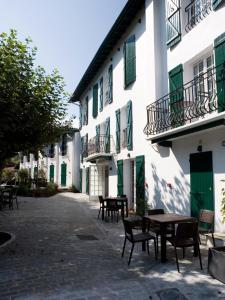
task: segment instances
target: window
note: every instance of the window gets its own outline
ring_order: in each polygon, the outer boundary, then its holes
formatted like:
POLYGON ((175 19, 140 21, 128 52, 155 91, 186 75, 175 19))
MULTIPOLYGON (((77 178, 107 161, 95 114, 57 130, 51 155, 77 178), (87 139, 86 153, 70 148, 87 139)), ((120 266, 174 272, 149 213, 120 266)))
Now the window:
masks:
POLYGON ((105 105, 109 104, 107 103, 112 103, 113 101, 113 69, 111 64, 108 69, 107 79, 108 79, 106 84, 105 99, 105 105))
POLYGON ((93 87, 93 110, 92 112, 93 118, 96 118, 98 114, 98 84, 95 84, 93 87))
POLYGON ((63 134, 62 139, 61 152, 62 156, 65 156, 67 153, 67 134, 63 134))
POLYGON ((99 95, 99 107, 100 113, 103 109, 103 77, 101 77, 99 84, 100 88, 99 95))
POLYGON ((49 154, 50 158, 54 158, 55 154, 54 149, 55 151, 54 146, 54 144, 51 144, 49 150, 49 154))
POLYGON ((117 153, 120 152, 120 149, 124 149, 126 148, 131 151, 133 148, 133 130, 132 109, 132 102, 128 101, 127 105, 116 111, 116 120, 117 124, 116 129, 116 147, 117 153), (120 141, 120 146, 119 144, 120 141))
POLYGON ((124 45, 124 82, 125 88, 136 80, 136 59, 135 40, 135 35, 131 35, 127 40, 124 45))
POLYGON ((88 95, 85 99, 85 102, 83 108, 83 125, 88 125, 88 95))
POLYGON ((178 43, 181 39, 181 33, 180 14, 180 0, 167 0, 166 11, 167 19, 166 23, 167 39, 167 46, 170 47, 171 47, 178 43))

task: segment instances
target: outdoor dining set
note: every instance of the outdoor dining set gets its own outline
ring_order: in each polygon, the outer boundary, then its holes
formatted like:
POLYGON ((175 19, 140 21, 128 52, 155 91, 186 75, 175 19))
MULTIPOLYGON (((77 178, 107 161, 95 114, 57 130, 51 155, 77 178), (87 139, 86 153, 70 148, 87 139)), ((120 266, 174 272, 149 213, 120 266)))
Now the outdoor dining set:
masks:
POLYGON ((149 241, 152 240, 154 245, 155 260, 158 260, 159 246, 159 236, 160 238, 160 258, 162 263, 167 262, 167 241, 173 246, 178 272, 180 272, 178 257, 177 248, 181 248, 183 251, 183 259, 185 256, 185 248, 189 247, 193 247, 194 251, 194 256, 199 257, 200 268, 202 269, 202 262, 199 244, 201 243, 200 238, 200 234, 209 234, 211 235, 214 247, 215 247, 215 241, 213 232, 214 216, 214 212, 209 210, 202 209, 198 218, 172 213, 165 213, 164 209, 150 209, 142 216, 131 214, 133 215, 128 215, 128 201, 126 195, 104 198, 99 195, 99 200, 100 206, 98 214, 98 219, 101 213, 102 220, 112 218, 115 212, 118 221, 119 210, 120 210, 125 232, 125 237, 122 252, 122 258, 124 254, 127 240, 132 244, 128 262, 128 265, 130 265, 135 243, 142 243, 142 250, 145 251, 147 245, 147 250, 149 255, 149 241))
POLYGON ((14 185, 9 185, 3 184, 5 185, 0 185, 0 210, 2 210, 8 207, 8 208, 12 210, 14 207, 14 203, 16 204, 17 210, 18 208, 18 204, 17 193, 18 187, 14 185))

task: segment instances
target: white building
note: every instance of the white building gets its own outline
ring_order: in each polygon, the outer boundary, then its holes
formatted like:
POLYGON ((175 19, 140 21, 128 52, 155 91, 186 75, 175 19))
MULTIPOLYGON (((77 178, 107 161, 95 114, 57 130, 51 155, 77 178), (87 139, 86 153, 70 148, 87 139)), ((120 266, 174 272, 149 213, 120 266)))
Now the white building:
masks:
POLYGON ((47 181, 56 183, 59 188, 70 188, 74 185, 77 190, 79 190, 79 185, 80 179, 79 175, 80 163, 80 135, 79 130, 75 129, 71 129, 68 133, 62 136, 60 142, 50 145, 43 150, 43 152, 38 154, 38 158, 33 154, 23 156, 20 164, 20 168, 27 168, 29 172, 30 177, 33 178, 36 176, 37 170, 43 169, 46 175, 47 181))
POLYGON ((216 230, 225 231, 224 226, 221 222, 220 210, 222 179, 224 175, 223 158, 225 149, 223 141, 224 121, 223 104, 218 107, 216 98, 220 97, 219 103, 223 103, 222 96, 218 96, 217 89, 225 91, 218 74, 222 70, 220 66, 215 70, 214 65, 220 65, 225 59, 223 46, 225 27, 225 10, 223 1, 209 0, 184 1, 174 0, 159 1, 155 0, 138 0, 128 2, 110 30, 75 90, 71 100, 81 104, 81 129, 83 162, 81 164, 81 191, 89 193, 90 197, 124 194, 128 196, 130 208, 137 206, 145 198, 152 207, 164 207, 167 211, 194 215, 202 208, 214 209, 216 214, 216 230), (200 189, 203 184, 209 193, 202 199, 206 190, 200 189))

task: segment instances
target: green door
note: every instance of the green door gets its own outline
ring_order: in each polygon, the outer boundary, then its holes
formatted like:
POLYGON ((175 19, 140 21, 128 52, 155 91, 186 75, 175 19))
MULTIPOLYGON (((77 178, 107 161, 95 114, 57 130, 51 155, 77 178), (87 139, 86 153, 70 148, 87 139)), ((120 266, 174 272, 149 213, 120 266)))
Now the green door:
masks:
POLYGON ((34 178, 35 180, 38 176, 38 167, 36 165, 34 168, 34 178))
POLYGON ((136 159, 136 210, 141 213, 144 213, 145 197, 145 156, 141 155, 143 156, 137 156, 136 159))
POLYGON ((117 163, 117 194, 119 195, 123 195, 123 160, 118 160, 117 163))
POLYGON ((191 193, 190 197, 191 201, 191 215, 198 218, 200 209, 214 210, 213 191, 213 177, 212 156, 212 152, 210 151, 208 152, 195 153, 190 155, 190 175, 191 193))
POLYGON ((50 165, 49 181, 51 182, 54 182, 54 165, 50 165))
POLYGON ((89 168, 90 167, 86 168, 86 194, 90 195, 89 194, 89 168))
POLYGON ((225 61, 225 33, 215 39, 214 43, 215 53, 216 74, 216 84, 217 90, 218 108, 218 112, 221 112, 225 110, 225 61))
POLYGON ((176 127, 180 126, 184 124, 184 108, 183 101, 184 97, 183 92, 183 68, 182 64, 180 64, 169 72, 169 81, 170 101, 170 107, 171 121, 171 125, 172 127, 176 127))
POLYGON ((62 165, 61 163, 61 186, 66 186, 66 182, 67 168, 67 164, 63 163, 62 165))

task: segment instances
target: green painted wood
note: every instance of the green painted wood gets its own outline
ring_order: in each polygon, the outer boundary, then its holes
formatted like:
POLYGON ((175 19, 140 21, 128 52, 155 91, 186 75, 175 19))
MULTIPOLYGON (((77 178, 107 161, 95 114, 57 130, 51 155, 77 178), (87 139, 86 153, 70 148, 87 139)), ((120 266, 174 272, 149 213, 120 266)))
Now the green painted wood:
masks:
POLYGON ((49 180, 50 182, 54 182, 54 165, 50 165, 49 176, 49 180))
POLYGON ((135 35, 131 35, 127 40, 124 45, 124 80, 125 88, 136 80, 136 52, 135 39, 135 35))
POLYGON ((98 84, 95 84, 93 87, 93 110, 92 112, 93 118, 96 118, 98 114, 98 84))
POLYGON ((212 0, 212 5, 214 10, 217 10, 215 9, 219 8, 220 5, 222 5, 222 3, 225 3, 225 0, 212 0))
POLYGON ((99 108, 100 112, 103 111, 103 77, 101 77, 99 84, 100 85, 99 98, 99 108))
POLYGON ((90 195, 89 194, 89 168, 90 167, 86 168, 86 194, 90 195))
POLYGON ((129 151, 133 150, 133 126, 132 109, 132 101, 128 101, 126 109, 127 129, 127 148, 129 151))
POLYGON ((110 65, 108 71, 108 78, 109 94, 109 103, 112 103, 113 101, 113 69, 112 65, 110 65))
POLYGON ((110 118, 107 118, 105 122, 105 153, 110 153, 110 118))
POLYGON ((64 186, 62 187, 66 186, 67 172, 67 165, 66 163, 62 163, 61 166, 61 186, 64 186))
POLYGON ((80 169, 80 191, 82 194, 82 169, 80 169))
POLYGON ((183 66, 180 64, 169 72, 169 80, 170 100, 170 105, 171 113, 170 111, 171 122, 171 126, 174 127, 178 127, 184 124, 184 112, 183 101, 184 97, 183 92, 183 66))
POLYGON ((225 59, 225 33, 223 33, 223 34, 216 38, 214 42, 215 59, 216 69, 216 80, 217 94, 218 108, 218 112, 221 112, 225 110, 225 65, 224 67, 225 59))
POLYGON ((200 209, 214 210, 214 205, 213 192, 214 188, 213 181, 212 151, 210 151, 206 152, 195 153, 190 155, 190 182, 191 188, 190 186, 191 211, 191 215, 195 217, 199 216, 200 209))
POLYGON ((116 152, 119 153, 120 153, 120 149, 121 133, 121 123, 120 125, 121 121, 120 117, 121 113, 120 115, 120 109, 118 109, 118 111, 117 109, 115 113, 116 119, 116 152))
POLYGON ((119 195, 123 195, 123 160, 118 160, 117 163, 117 194, 119 195))
POLYGON ((141 206, 142 206, 145 200, 145 156, 143 155, 136 157, 136 207, 138 211, 140 207, 141 206))

